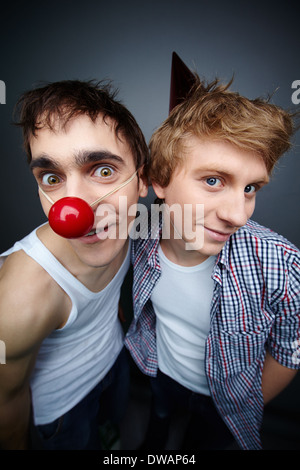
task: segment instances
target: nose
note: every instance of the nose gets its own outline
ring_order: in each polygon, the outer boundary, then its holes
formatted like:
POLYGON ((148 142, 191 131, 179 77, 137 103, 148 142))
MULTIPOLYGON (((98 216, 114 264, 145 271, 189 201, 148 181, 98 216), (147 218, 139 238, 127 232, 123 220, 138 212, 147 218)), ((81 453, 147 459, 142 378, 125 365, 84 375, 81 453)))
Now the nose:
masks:
POLYGON ((90 205, 95 197, 95 196, 96 195, 91 193, 91 188, 89 185, 85 186, 85 183, 81 180, 76 181, 76 179, 74 179, 67 182, 64 189, 64 193, 60 196, 63 198, 64 197, 74 197, 79 198, 83 200, 88 204, 90 205))
POLYGON ((56 201, 51 207, 48 215, 49 223, 53 231, 65 238, 78 238, 83 236, 90 232, 94 224, 94 213, 88 201, 89 201, 88 193, 84 187, 78 188, 80 187, 74 183, 66 185, 63 197, 56 201))
POLYGON ((232 227, 239 228, 246 224, 248 219, 251 215, 253 211, 251 210, 249 213, 249 201, 246 200, 244 191, 241 193, 233 192, 229 194, 226 198, 222 200, 218 208, 217 214, 220 219, 228 225, 232 227))

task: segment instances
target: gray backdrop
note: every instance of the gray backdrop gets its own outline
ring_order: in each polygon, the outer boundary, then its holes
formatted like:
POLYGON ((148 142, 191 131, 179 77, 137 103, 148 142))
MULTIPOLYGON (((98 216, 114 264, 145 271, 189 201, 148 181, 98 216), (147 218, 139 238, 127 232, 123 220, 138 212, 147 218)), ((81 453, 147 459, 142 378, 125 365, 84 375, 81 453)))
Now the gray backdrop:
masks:
MULTIPOLYGON (((172 51, 176 51, 183 61, 202 76, 212 80, 216 75, 227 81, 235 74, 235 80, 232 88, 251 98, 276 91, 271 101, 284 107, 296 109, 292 101, 292 83, 300 78, 299 61, 299 6, 289 1, 282 3, 248 1, 210 2, 199 0, 166 0, 143 2, 135 0, 119 1, 55 1, 49 1, 13 1, 7 6, 1 5, 1 23, 0 42, 1 46, 0 77, 6 84, 6 104, 0 105, 0 123, 2 175, 0 188, 1 224, 0 251, 6 249, 16 240, 45 220, 38 201, 36 186, 27 166, 19 129, 11 125, 13 108, 20 94, 39 82, 78 78, 83 79, 112 79, 119 92, 119 97, 132 112, 141 126, 148 141, 153 131, 168 114, 171 59, 172 51)), ((299 212, 298 206, 300 190, 299 179, 300 171, 299 134, 294 149, 283 158, 268 187, 259 196, 253 219, 281 233, 300 247, 299 212)))
MULTIPOLYGON (((1 3, 0 58, 0 79, 6 84, 6 104, 0 104, 1 180, 0 190, 1 218, 0 252, 4 250, 45 220, 38 200, 36 183, 28 170, 19 129, 11 125, 13 108, 20 94, 42 80, 51 81, 66 79, 112 79, 119 92, 119 97, 135 116, 148 141, 153 131, 168 114, 171 59, 172 51, 176 52, 187 65, 209 80, 218 77, 227 81, 235 74, 233 89, 251 98, 274 92, 272 102, 295 111, 297 106, 292 102, 292 82, 300 79, 299 56, 299 37, 300 7, 296 2, 226 1, 178 0, 74 1, 70 0, 54 1, 12 1, 7 5, 1 3)), ((300 247, 299 213, 300 177, 299 134, 292 149, 281 161, 269 185, 259 194, 254 219, 284 235, 300 247)), ((278 431, 299 444, 299 380, 283 395, 285 402, 275 402, 275 416, 280 415, 278 431)), ((270 428, 274 428, 273 415, 271 414, 270 428)))

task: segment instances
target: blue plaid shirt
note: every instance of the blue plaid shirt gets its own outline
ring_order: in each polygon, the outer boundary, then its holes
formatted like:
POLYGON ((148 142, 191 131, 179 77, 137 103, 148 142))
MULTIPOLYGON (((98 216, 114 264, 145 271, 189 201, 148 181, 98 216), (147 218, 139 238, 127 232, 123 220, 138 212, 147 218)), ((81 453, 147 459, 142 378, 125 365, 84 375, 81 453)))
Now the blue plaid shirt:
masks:
MULTIPOLYGON (((263 399, 261 386, 262 374, 266 350, 282 365, 292 369, 299 369, 300 333, 300 257, 299 250, 284 238, 252 221, 248 221, 245 226, 232 235, 217 258, 212 275, 214 280, 214 291, 211 306, 211 327, 206 343, 206 373, 212 399, 224 420, 242 449, 261 449, 260 431, 263 415, 263 399)), ((126 336, 125 343, 138 366, 148 376, 156 376, 157 370, 156 329, 156 320, 150 297, 155 284, 159 281, 161 270, 159 262, 158 247, 161 234, 161 224, 154 227, 148 224, 152 231, 151 236, 137 239, 133 244, 133 261, 134 279, 133 284, 134 318, 126 336)))

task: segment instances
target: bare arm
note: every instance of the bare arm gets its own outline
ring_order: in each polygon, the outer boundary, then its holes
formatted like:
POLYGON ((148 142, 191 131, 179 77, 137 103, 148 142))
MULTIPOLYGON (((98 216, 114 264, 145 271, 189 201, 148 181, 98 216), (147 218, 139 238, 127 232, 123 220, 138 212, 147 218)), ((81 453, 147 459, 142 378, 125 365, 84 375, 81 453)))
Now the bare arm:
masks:
MULTIPOLYGON (((40 336, 41 332, 35 330, 34 325, 31 324, 29 310, 34 311, 26 302, 21 303, 13 287, 3 290, 2 287, 8 287, 5 280, 0 283, 0 330, 1 340, 6 344, 6 363, 0 365, 0 449, 26 449, 28 445, 28 430, 31 404, 30 389, 30 378, 35 362, 36 357, 41 339, 40 336)), ((26 294, 22 297, 26 300, 26 294)))
POLYGON ((28 436, 31 402, 29 382, 30 373, 32 368, 31 363, 34 363, 34 356, 25 359, 11 360, 8 358, 6 364, 1 364, 0 369, 0 449, 7 449, 20 450, 28 448, 28 436))
POLYGON ((264 404, 266 404, 278 395, 282 391, 286 388, 296 375, 297 374, 297 370, 287 368, 278 363, 267 351, 263 372, 262 377, 262 389, 264 401, 264 404))
POLYGON ((7 259, 0 271, 0 338, 6 345, 6 364, 0 364, 0 449, 26 449, 28 445, 28 435, 31 404, 30 381, 36 358, 41 343, 52 331, 58 327, 62 320, 61 310, 60 306, 64 306, 64 296, 47 273, 24 253, 18 252, 7 259))

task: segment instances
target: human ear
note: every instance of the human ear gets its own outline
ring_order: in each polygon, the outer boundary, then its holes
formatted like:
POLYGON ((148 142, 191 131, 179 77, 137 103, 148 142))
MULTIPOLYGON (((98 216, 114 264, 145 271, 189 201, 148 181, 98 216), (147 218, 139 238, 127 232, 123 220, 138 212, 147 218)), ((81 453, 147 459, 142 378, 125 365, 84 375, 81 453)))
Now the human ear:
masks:
POLYGON ((142 172, 139 176, 139 183, 138 181, 139 187, 139 196, 142 197, 146 197, 148 193, 148 183, 147 178, 142 172))
POLYGON ((152 182, 152 186, 154 191, 156 195, 159 199, 164 199, 165 197, 165 188, 164 188, 157 183, 156 182, 152 182))

